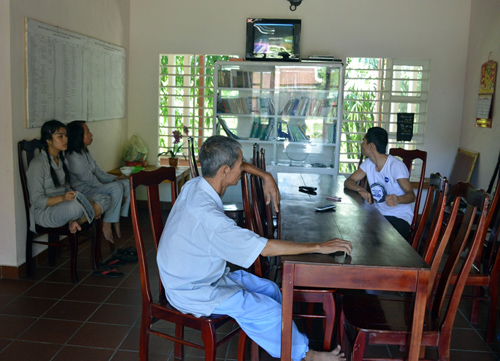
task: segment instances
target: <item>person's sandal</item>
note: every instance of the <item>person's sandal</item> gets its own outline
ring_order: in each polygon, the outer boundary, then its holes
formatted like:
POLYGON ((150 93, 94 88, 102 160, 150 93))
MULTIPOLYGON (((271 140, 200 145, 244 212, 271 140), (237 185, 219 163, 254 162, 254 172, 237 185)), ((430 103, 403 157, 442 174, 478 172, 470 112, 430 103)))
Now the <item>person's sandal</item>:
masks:
POLYGON ((99 277, 114 278, 118 278, 123 277, 124 274, 111 267, 104 267, 106 268, 101 268, 96 270, 93 272, 93 276, 99 277))

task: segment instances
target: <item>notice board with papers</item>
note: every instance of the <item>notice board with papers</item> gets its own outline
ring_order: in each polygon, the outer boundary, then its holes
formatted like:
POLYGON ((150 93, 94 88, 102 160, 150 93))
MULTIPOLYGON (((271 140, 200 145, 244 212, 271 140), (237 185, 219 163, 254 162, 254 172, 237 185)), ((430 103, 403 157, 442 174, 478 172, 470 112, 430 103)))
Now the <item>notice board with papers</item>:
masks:
POLYGON ((124 48, 119 46, 54 26, 25 18, 25 80, 26 128, 40 127, 47 120, 56 119, 65 123, 76 120, 94 121, 98 120, 123 118, 125 114, 126 53, 124 48))

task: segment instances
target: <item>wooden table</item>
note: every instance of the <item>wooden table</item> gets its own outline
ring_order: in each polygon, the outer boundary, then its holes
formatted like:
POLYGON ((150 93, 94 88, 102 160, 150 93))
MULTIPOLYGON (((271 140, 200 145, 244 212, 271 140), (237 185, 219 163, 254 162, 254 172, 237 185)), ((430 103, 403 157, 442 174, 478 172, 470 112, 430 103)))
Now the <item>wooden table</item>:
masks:
MULTIPOLYGON (((179 192, 183 184, 189 180, 190 178, 190 170, 189 166, 178 166, 176 167, 176 171, 177 191, 179 192)), ((120 168, 116 168, 108 172, 108 173, 119 176, 121 173, 120 168)), ((147 165, 144 170, 149 171, 157 169, 157 166, 151 165, 147 165)), ((164 181, 168 183, 170 182, 168 181, 164 181)))
POLYGON ((281 205, 282 221, 282 238, 293 242, 316 242, 336 238, 346 239, 352 242, 353 250, 350 256, 346 257, 342 254, 323 255, 313 254, 282 257, 283 267, 282 289, 283 293, 282 314, 282 331, 281 360, 290 360, 293 295, 293 287, 363 289, 415 292, 414 317, 410 341, 409 360, 418 360, 426 300, 426 294, 430 271, 429 267, 413 248, 408 243, 373 206, 368 204, 356 193, 343 188, 344 176, 278 173, 278 183, 282 197, 281 205), (336 212, 318 213, 314 211, 315 206, 333 203, 337 205, 336 212), (297 191, 300 185, 313 186, 318 188, 317 195, 309 195, 297 191), (341 202, 332 202, 325 199, 326 195, 343 197, 341 202))

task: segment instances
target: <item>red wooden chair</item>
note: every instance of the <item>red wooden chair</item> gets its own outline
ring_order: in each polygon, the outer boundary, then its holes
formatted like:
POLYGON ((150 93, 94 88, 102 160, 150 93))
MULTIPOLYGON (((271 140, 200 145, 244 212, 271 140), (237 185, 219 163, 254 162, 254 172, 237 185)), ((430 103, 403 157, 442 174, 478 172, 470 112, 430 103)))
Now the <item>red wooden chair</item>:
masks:
MULTIPOLYGON (((53 228, 48 228, 36 225, 36 234, 30 230, 30 201, 26 173, 30 163, 35 156, 42 148, 42 143, 37 138, 30 141, 23 140, 18 143, 18 155, 19 169, 24 198, 25 212, 27 221, 26 254, 26 272, 28 277, 34 276, 34 268, 32 256, 33 243, 45 245, 49 247, 49 264, 55 265, 55 248, 70 247, 70 268, 72 283, 78 283, 77 262, 78 246, 89 239, 87 238, 79 240, 81 232, 71 233, 68 226, 53 228), (47 234, 48 240, 46 241, 35 238, 47 234), (61 235, 67 238, 68 243, 61 239, 61 235)), ((102 219, 100 218, 90 224, 87 222, 81 225, 83 231, 90 231, 92 261, 94 270, 101 263, 100 250, 101 245, 102 219)))
MULTIPOLYGON (((436 278, 437 266, 431 268, 431 274, 437 283, 436 293, 433 298, 429 297, 430 306, 426 312, 422 340, 422 347, 437 347, 440 360, 449 360, 449 351, 452 327, 468 274, 470 270, 482 241, 481 236, 485 227, 487 210, 489 199, 484 191, 475 189, 468 183, 459 183, 451 188, 451 195, 455 196, 453 209, 443 237, 436 252, 436 257, 446 245, 446 235, 454 234, 454 228, 459 205, 461 199, 467 202, 467 210, 456 236, 452 241, 452 247, 440 278, 436 278), (470 235, 472 240, 465 260, 460 267, 459 275, 456 282, 452 284, 453 272, 460 263, 460 256, 464 249, 470 235), (443 308, 448 290, 452 294, 446 309, 443 308), (478 217, 477 228, 472 227, 478 217)), ((366 347, 370 344, 379 344, 407 346, 408 336, 413 321, 412 308, 413 297, 392 297, 373 295, 367 295, 363 297, 350 297, 343 305, 342 321, 345 322, 342 338, 344 350, 352 350, 352 360, 363 360, 366 347), (347 341, 352 342, 353 348, 347 348, 347 341)))
POLYGON ((426 164, 427 155, 427 151, 417 150, 407 150, 400 148, 391 148, 388 153, 396 157, 400 157, 405 165, 406 165, 411 176, 412 165, 414 160, 419 159, 422 161, 419 181, 419 185, 417 189, 416 197, 414 205, 414 215, 413 220, 411 225, 410 238, 411 241, 417 227, 418 217, 419 212, 420 208, 420 202, 424 184, 426 164))
POLYGON ((490 206, 486 220, 486 227, 489 228, 489 236, 486 229, 484 231, 484 238, 483 247, 479 251, 470 273, 467 279, 466 285, 475 287, 472 296, 464 295, 463 298, 472 298, 473 301, 470 322, 474 324, 478 324, 480 302, 484 300, 488 302, 488 322, 486 330, 485 341, 488 343, 493 343, 495 339, 498 310, 497 306, 498 302, 498 287, 500 280, 500 260, 499 251, 500 241, 499 237, 500 223, 500 204, 499 200, 500 196, 500 172, 496 185, 496 189, 490 206))
POLYGON ((198 318, 189 314, 184 314, 172 307, 166 299, 163 284, 159 281, 159 301, 154 301, 149 277, 147 253, 139 219, 136 191, 137 187, 141 185, 145 186, 147 190, 147 200, 154 244, 157 251, 164 224, 161 212, 159 193, 159 184, 166 180, 171 181, 171 190, 172 204, 176 199, 176 173, 174 167, 162 167, 152 172, 142 171, 131 175, 130 179, 131 199, 131 215, 138 256, 141 281, 142 301, 142 311, 140 333, 140 344, 139 357, 140 361, 147 361, 149 354, 149 335, 152 334, 174 342, 174 355, 176 359, 182 359, 184 355, 183 349, 184 345, 205 350, 205 360, 215 361, 217 347, 226 342, 235 335, 240 334, 238 350, 238 360, 243 361, 246 336, 240 328, 236 328, 217 341, 216 329, 234 320, 226 315, 213 315, 209 317, 202 317, 198 318), (184 326, 201 331, 202 344, 196 343, 184 337, 184 326), (163 330, 155 329, 151 326, 158 320, 168 321, 175 325, 175 334, 173 335, 163 330))
MULTIPOLYGON (((247 228, 264 237, 271 239, 276 239, 274 230, 272 228, 272 219, 260 213, 261 209, 260 204, 264 203, 264 207, 266 214, 271 214, 272 207, 271 204, 266 205, 263 199, 263 195, 257 186, 258 177, 244 173, 241 178, 242 186, 243 201, 246 219, 252 220, 246 224, 247 228), (271 224, 271 229, 265 231, 266 224, 261 220, 267 220, 267 225, 271 224)), ((323 304, 323 315, 317 315, 313 313, 312 307, 308 307, 307 313, 294 313, 294 317, 304 318, 308 320, 317 319, 324 319, 324 337, 323 346, 325 350, 331 350, 331 344, 335 323, 334 325, 336 311, 334 297, 335 290, 308 289, 298 288, 294 290, 294 302, 302 303, 306 303, 312 306, 315 302, 323 304)), ((253 266, 253 271, 257 276, 271 279, 281 283, 280 276, 277 280, 275 276, 280 274, 279 270, 273 269, 272 264, 266 257, 259 256, 253 266)), ((281 236, 280 224, 278 221, 277 226, 276 234, 281 236)), ((308 328, 311 329, 311 323, 308 321, 308 328)))

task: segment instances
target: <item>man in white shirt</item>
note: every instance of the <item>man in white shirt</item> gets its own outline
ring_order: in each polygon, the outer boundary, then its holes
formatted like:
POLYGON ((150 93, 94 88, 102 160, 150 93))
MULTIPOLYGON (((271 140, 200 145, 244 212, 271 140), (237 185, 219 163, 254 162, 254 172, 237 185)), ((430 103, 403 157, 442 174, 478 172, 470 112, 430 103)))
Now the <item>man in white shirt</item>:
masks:
MULTIPOLYGON (((280 357, 281 335, 281 292, 275 283, 241 270, 230 272, 227 262, 246 268, 250 267, 259 255, 267 256, 288 255, 307 253, 321 253, 326 254, 342 251, 348 254, 353 250, 349 241, 335 239, 322 243, 296 243, 279 240, 269 240, 241 227, 225 215, 221 198, 228 187, 237 184, 243 171, 262 177, 267 203, 273 198, 275 204, 279 203, 279 192, 272 176, 256 167, 244 162, 240 144, 234 139, 215 135, 205 141, 200 151, 200 159, 203 177, 198 177, 185 184, 170 213, 160 241, 157 258, 161 278, 169 302, 182 312, 192 314, 198 317, 213 314, 226 314, 234 318, 246 334, 273 357, 280 357)), ((338 347, 330 352, 319 352, 308 349, 308 338, 294 327, 292 337, 292 359, 296 361, 303 360, 346 360, 338 347)))
POLYGON ((390 155, 386 155, 386 150, 388 142, 388 134, 383 128, 377 127, 371 127, 365 135, 362 147, 362 153, 367 158, 353 174, 345 181, 344 186, 349 189, 356 191, 370 204, 374 203, 377 208, 405 239, 408 239, 410 228, 413 218, 413 214, 415 195, 409 179, 409 173, 407 168, 404 163, 390 155), (371 193, 357 183, 365 177, 366 175, 371 191, 371 193))

